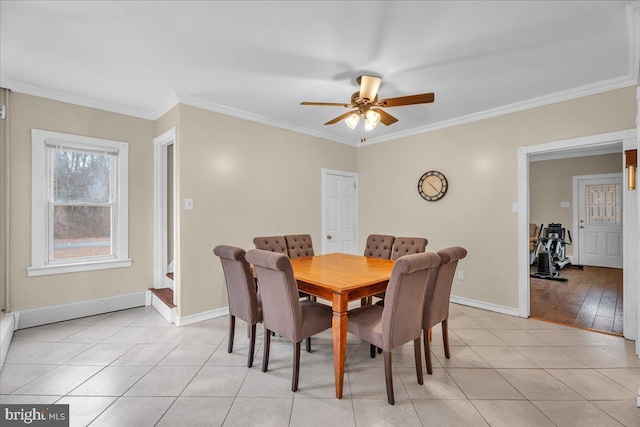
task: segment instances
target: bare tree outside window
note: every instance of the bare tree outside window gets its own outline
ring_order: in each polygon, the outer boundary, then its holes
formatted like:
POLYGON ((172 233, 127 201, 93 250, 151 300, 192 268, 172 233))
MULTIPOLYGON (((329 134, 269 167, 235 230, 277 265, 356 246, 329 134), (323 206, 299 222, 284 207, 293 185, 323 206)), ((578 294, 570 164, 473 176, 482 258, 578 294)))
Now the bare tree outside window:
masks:
POLYGON ((112 232, 113 198, 111 180, 113 157, 107 154, 100 154, 64 149, 52 150, 51 157, 53 184, 53 213, 52 217, 53 237, 53 259, 79 258, 112 255, 112 232))

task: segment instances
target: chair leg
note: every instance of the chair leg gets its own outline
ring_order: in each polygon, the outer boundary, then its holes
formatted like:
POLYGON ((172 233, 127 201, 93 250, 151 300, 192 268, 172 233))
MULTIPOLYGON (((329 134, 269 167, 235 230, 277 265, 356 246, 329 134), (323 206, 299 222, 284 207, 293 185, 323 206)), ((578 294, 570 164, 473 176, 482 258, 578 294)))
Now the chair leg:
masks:
POLYGON ((428 337, 428 330, 424 329, 423 332, 424 348, 426 365, 427 369, 427 373, 431 376, 433 372, 432 368, 432 364, 430 348, 430 343, 428 337))
POLYGON ((266 329, 266 326, 264 329, 264 341, 263 346, 264 348, 263 357, 262 372, 267 372, 269 360, 269 356, 270 344, 271 336, 270 331, 266 329))
POLYGON ((429 328, 429 334, 428 332, 429 340, 430 341, 434 340, 433 339, 433 332, 432 328, 429 328))
POLYGON ((231 353, 233 350, 234 339, 235 327, 235 316, 231 315, 230 314, 229 321, 229 334, 228 349, 228 353, 231 353))
POLYGON ((250 338, 249 336, 250 342, 249 347, 248 358, 247 367, 250 368, 252 367, 254 359, 255 346, 256 338, 256 330, 257 326, 258 325, 254 324, 250 326, 250 338))
POLYGON ((420 385, 424 384, 421 355, 421 345, 420 340, 421 342, 420 336, 414 340, 414 353, 416 369, 417 380, 420 385))
POLYGON ((306 345, 306 352, 309 353, 311 352, 311 337, 309 337, 305 339, 306 345))
POLYGON ((389 404, 394 405, 395 401, 394 396, 393 384, 392 373, 392 361, 391 352, 383 351, 385 372, 386 385, 388 401, 389 404))
POLYGON ((377 353, 380 354, 382 353, 382 349, 381 348, 377 348, 377 353))
POLYGON ((370 344, 370 356, 371 358, 375 358, 376 356, 376 346, 375 346, 372 344, 370 344))
POLYGON ((361 307, 368 305, 367 303, 368 299, 366 296, 365 298, 361 298, 361 307))
POLYGON ((296 392, 298 388, 298 384, 300 367, 300 348, 301 350, 300 342, 298 342, 293 344, 293 354, 294 358, 293 363, 292 386, 292 392, 296 392))
POLYGON ((445 319, 441 324, 442 326, 443 340, 445 356, 448 359, 450 359, 450 349, 449 345, 448 328, 448 319, 445 319))

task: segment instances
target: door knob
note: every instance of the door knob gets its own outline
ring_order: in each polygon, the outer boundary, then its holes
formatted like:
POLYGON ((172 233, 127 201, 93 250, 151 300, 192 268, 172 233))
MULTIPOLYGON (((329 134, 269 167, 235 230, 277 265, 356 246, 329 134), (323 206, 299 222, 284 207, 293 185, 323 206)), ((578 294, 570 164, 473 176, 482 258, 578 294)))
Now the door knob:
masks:
POLYGON ((580 219, 580 223, 583 223, 584 221, 584 219, 580 219))
POLYGON ((584 228, 584 225, 580 225, 579 228, 584 228))
POLYGON ((328 240, 332 239, 332 235, 327 235, 327 237, 326 235, 327 239, 330 239, 328 240))

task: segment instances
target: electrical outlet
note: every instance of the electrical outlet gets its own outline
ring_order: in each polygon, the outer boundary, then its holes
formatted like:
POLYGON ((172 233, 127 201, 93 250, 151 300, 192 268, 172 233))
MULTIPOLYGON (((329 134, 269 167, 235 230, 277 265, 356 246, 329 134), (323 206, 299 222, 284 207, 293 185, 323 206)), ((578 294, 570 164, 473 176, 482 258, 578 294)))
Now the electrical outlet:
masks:
POLYGON ((561 202, 560 207, 563 208, 569 208, 570 206, 570 202, 561 202))
POLYGON ((458 280, 464 281, 462 280, 464 280, 464 271, 459 271, 458 270, 457 275, 458 280))

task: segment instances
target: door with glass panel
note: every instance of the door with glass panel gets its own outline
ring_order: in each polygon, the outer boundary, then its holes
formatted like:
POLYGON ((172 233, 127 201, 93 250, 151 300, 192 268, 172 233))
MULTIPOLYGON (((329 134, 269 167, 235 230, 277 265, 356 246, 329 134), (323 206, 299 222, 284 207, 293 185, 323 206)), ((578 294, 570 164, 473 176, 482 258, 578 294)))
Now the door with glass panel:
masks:
POLYGON ((623 230, 622 207, 622 174, 608 174, 606 175, 584 176, 574 177, 577 193, 577 201, 576 201, 578 217, 577 232, 578 264, 601 267, 622 268, 623 230))

